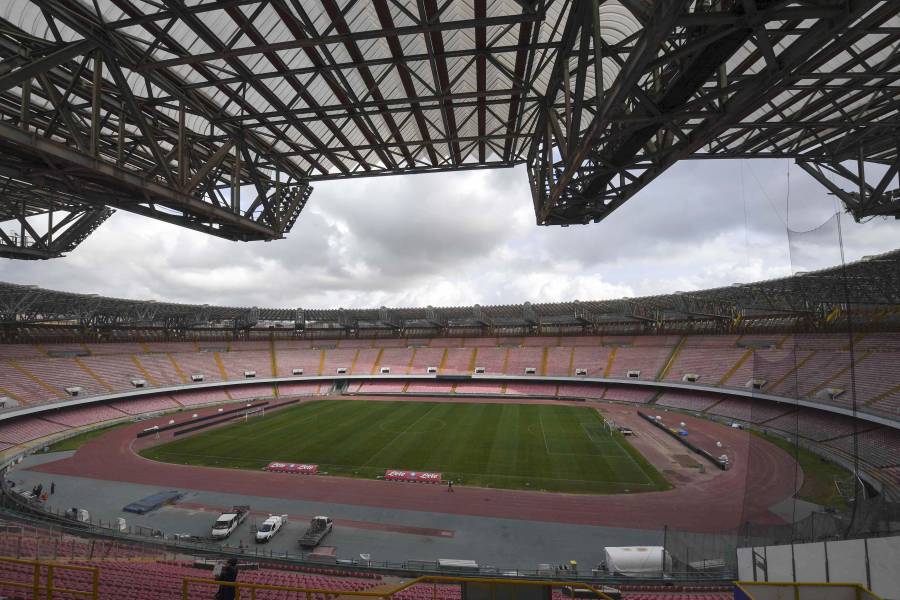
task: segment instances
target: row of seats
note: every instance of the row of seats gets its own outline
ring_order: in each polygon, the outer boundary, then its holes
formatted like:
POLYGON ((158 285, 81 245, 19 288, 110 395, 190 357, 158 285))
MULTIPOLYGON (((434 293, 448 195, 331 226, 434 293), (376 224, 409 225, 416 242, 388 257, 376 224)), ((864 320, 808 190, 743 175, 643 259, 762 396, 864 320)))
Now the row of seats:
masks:
POLYGON ((671 391, 661 395, 655 404, 747 422, 819 443, 823 443, 847 453, 854 453, 854 434, 860 458, 874 467, 886 468, 900 465, 900 431, 887 427, 881 427, 844 416, 791 405, 760 400, 708 397, 689 392, 671 391))
MULTIPOLYGON (((854 428, 863 432, 859 437, 858 446, 862 460, 878 467, 890 467, 900 463, 900 432, 894 429, 857 423, 851 418, 769 401, 733 398, 717 398, 685 391, 666 391, 658 397, 656 405, 690 410, 720 417, 748 422, 800 436, 818 442, 826 441, 835 448, 850 452, 854 428)), ((247 386, 241 394, 223 390, 188 390, 168 395, 130 400, 122 400, 101 405, 60 409, 0 424, 0 451, 78 427, 120 419, 140 414, 240 399, 271 397, 273 386, 265 384, 247 386)), ((423 380, 412 380, 407 383, 382 381, 357 385, 354 389, 362 393, 398 393, 402 391, 417 393, 472 395, 531 394, 539 396, 591 398, 640 403, 651 401, 654 392, 621 386, 578 384, 544 384, 535 382, 526 389, 517 389, 515 383, 506 385, 488 382, 462 382, 423 380)), ((307 395, 330 391, 330 385, 307 382, 278 384, 280 396, 307 395)))
POLYGON ((134 380, 144 380, 148 386, 169 386, 190 383, 192 375, 202 374, 205 382, 244 379, 246 371, 254 371, 258 377, 291 376, 300 369, 305 375, 334 374, 345 368, 347 374, 380 374, 383 367, 393 374, 424 374, 432 366, 440 373, 470 373, 479 366, 487 374, 525 375, 525 369, 534 369, 536 375, 561 376, 587 375, 678 382, 695 375, 697 384, 744 388, 755 379, 764 391, 790 397, 799 396, 848 407, 851 398, 850 363, 854 358, 856 400, 862 409, 898 417, 900 409, 900 334, 872 334, 856 340, 851 356, 846 335, 748 336, 666 336, 555 338, 468 339, 398 340, 374 340, 183 343, 62 344, 54 346, 8 345, 0 347, 1 364, 0 393, 23 403, 53 402, 67 397, 65 388, 78 387, 85 396, 133 389, 134 380), (88 356, 62 357, 64 353, 92 353, 88 356))
MULTIPOLYGON (((255 398, 270 398, 273 394, 273 387, 268 385, 252 386, 242 394, 235 395, 224 390, 188 390, 165 395, 146 397, 87 406, 60 408, 42 413, 38 416, 31 416, 0 422, 0 451, 67 431, 74 428, 134 417, 140 415, 208 404, 255 398)), ((283 398, 316 394, 318 387, 305 386, 300 388, 295 384, 280 384, 279 395, 283 398)))

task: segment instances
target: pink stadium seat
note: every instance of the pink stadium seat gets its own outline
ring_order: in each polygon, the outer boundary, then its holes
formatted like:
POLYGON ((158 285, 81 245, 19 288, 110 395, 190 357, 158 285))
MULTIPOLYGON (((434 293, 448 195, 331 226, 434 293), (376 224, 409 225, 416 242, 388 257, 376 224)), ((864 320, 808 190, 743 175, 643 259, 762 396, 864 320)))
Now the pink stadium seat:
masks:
POLYGON ((853 419, 841 416, 808 409, 802 408, 798 411, 789 413, 782 416, 774 418, 764 423, 765 427, 779 430, 794 435, 798 435, 816 441, 822 441, 851 434, 854 429, 853 419))
POLYGON ((614 378, 626 378, 629 371, 640 370, 640 379, 649 380, 655 380, 669 358, 678 340, 677 336, 638 336, 634 338, 634 345, 617 348, 613 364, 608 376, 614 378))
POLYGON ((245 371, 254 371, 257 377, 273 377, 272 368, 271 353, 267 347, 265 350, 250 349, 238 351, 233 350, 229 352, 219 353, 219 357, 226 371, 229 380, 240 380, 245 379, 245 371))
POLYGON ((503 374, 507 354, 512 350, 508 348, 492 347, 478 347, 474 362, 476 367, 483 367, 485 370, 485 374, 503 374))
POLYGON ((190 377, 194 374, 202 374, 204 378, 204 382, 215 382, 225 380, 216 361, 216 352, 186 352, 171 355, 174 359, 190 382, 190 377))
POLYGON ((511 348, 506 363, 506 369, 505 373, 509 375, 524 376, 526 368, 535 368, 535 374, 540 374, 543 357, 543 349, 538 347, 523 347, 519 348, 511 348))
POLYGON ((684 374, 697 374, 701 376, 698 382, 704 385, 718 385, 721 380, 726 377, 727 372, 736 366, 748 350, 736 346, 738 336, 688 336, 682 345, 675 360, 670 367, 665 377, 666 381, 682 381, 684 374))
POLYGON ((443 359, 443 368, 438 372, 449 374, 462 374, 471 373, 473 365, 471 365, 473 358, 475 355, 474 349, 470 348, 457 348, 451 347, 446 349, 446 355, 443 359))
POLYGON ((274 386, 270 384, 259 384, 257 385, 248 385, 229 388, 228 394, 234 399, 243 399, 266 398, 274 397, 274 386))
POLYGON ((380 367, 385 367, 389 368, 392 374, 409 374, 410 364, 413 357, 413 348, 399 347, 397 348, 384 348, 381 353, 379 364, 380 367))
POLYGON ((384 380, 382 381, 370 381, 359 384, 359 393, 402 393, 407 382, 400 380, 384 380))
POLYGON ((292 375, 294 369, 302 369, 305 376, 314 376, 319 374, 320 366, 323 360, 323 351, 306 348, 302 349, 283 349, 276 347, 276 356, 278 372, 278 376, 283 377, 288 377, 292 375))
POLYGON ((475 395, 484 394, 499 394, 503 393, 503 386, 501 383, 481 382, 473 381, 471 382, 460 382, 456 384, 454 391, 458 394, 471 394, 475 395))
POLYGON ((110 403, 112 407, 123 412, 134 415, 175 409, 180 406, 169 396, 159 396, 143 397, 119 401, 110 403))
POLYGON ((409 373, 420 375, 425 374, 428 367, 440 367, 441 362, 444 354, 444 349, 440 348, 422 347, 416 347, 413 359, 413 366, 409 373))
POLYGON ((177 392, 171 395, 177 402, 184 406, 193 406, 218 402, 223 402, 229 400, 229 396, 224 389, 200 389, 181 392, 177 392))
POLYGON ((326 393, 330 387, 330 383, 320 384, 317 382, 298 382, 294 383, 279 383, 278 386, 279 395, 283 397, 294 396, 302 396, 313 395, 321 393, 326 393), (320 387, 323 390, 320 393, 320 387))
POLYGON ((508 382, 506 385, 506 394, 511 395, 540 396, 556 396, 557 388, 556 384, 520 382, 508 382))
POLYGON ((426 393, 450 393, 452 390, 452 384, 448 382, 443 382, 423 380, 424 381, 411 381, 407 387, 407 392, 426 393))
POLYGON ((11 423, 6 423, 0 424, 0 441, 9 444, 21 444, 44 437, 69 429, 67 425, 52 422, 38 418, 32 417, 18 419, 11 423))
POLYGON ((653 389, 642 389, 638 387, 618 385, 609 385, 603 399, 625 402, 643 403, 649 401, 655 392, 653 389))
POLYGON ((721 395, 682 391, 667 391, 662 393, 656 401, 656 404, 676 408, 693 411, 702 411, 712 406, 721 400, 721 395))
POLYGON ((558 396, 561 398, 567 397, 586 398, 602 398, 606 390, 606 386, 593 384, 560 384, 558 387, 558 396))
POLYGON ((77 427, 126 417, 127 413, 117 409, 110 405, 104 404, 100 404, 54 411, 48 414, 46 413, 42 415, 44 419, 70 427, 77 427))

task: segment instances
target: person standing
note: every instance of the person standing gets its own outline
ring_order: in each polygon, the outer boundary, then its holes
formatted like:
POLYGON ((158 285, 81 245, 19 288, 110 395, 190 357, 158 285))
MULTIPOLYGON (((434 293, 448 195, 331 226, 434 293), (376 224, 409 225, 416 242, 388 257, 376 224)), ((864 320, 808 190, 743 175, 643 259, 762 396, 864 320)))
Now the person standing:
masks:
POLYGON ((453 482, 452 480, 448 480, 448 487, 447 491, 451 493, 453 493, 453 482))
MULTIPOLYGON (((228 582, 235 582, 238 574, 237 559, 231 557, 222 568, 220 573, 216 578, 217 581, 228 582)), ((234 586, 220 585, 219 589, 216 594, 215 600, 234 600, 236 594, 234 586)))
POLYGON ((50 490, 50 495, 53 495, 55 492, 55 482, 52 481, 51 483, 50 490))

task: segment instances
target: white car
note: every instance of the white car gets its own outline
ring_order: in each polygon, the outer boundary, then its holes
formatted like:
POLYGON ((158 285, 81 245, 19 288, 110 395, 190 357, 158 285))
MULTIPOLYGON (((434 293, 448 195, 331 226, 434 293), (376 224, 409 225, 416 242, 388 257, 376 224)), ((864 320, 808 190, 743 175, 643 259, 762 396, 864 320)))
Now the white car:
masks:
POLYGON ((284 514, 285 515, 270 515, 259 527, 256 533, 255 539, 257 543, 264 543, 270 541, 281 529, 288 522, 288 515, 284 514))

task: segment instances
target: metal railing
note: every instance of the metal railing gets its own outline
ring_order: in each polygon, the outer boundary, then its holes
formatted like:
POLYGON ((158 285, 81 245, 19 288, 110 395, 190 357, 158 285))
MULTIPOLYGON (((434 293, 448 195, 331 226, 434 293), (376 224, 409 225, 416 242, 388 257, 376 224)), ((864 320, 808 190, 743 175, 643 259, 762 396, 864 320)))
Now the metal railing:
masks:
POLYGON ((48 600, 65 596, 69 599, 73 596, 95 600, 99 599, 99 569, 95 567, 63 564, 39 561, 0 557, 0 565, 22 565, 31 567, 30 582, 19 581, 6 579, 0 574, 0 587, 9 587, 24 590, 30 590, 34 599, 44 598, 48 600), (69 571, 86 572, 91 574, 91 590, 80 590, 57 586, 56 582, 58 571, 69 571))
MULTIPOLYGON (((182 600, 190 600, 191 586, 209 588, 215 586, 233 588, 235 592, 235 600, 255 600, 258 591, 277 591, 303 595, 306 600, 314 600, 314 595, 330 599, 339 597, 367 599, 372 598, 380 598, 390 600, 397 594, 418 585, 431 585, 432 600, 438 600, 438 584, 478 584, 489 586, 491 599, 497 597, 495 591, 498 586, 541 587, 565 587, 572 599, 576 598, 576 590, 583 590, 591 594, 591 599, 612 600, 612 598, 596 587, 585 583, 574 582, 562 584, 558 581, 470 577, 424 576, 387 590, 340 590, 283 586, 245 582, 229 582, 190 577, 184 577, 182 585, 182 600)), ((516 593, 500 596, 515 600, 516 593)))
MULTIPOLYGON (((859 583, 817 583, 795 582, 760 582, 734 581, 735 589, 744 593, 747 598, 754 599, 786 598, 789 596, 795 600, 816 600, 823 597, 839 597, 834 594, 823 594, 822 590, 846 590, 857 600, 885 600, 859 583)), ((843 598, 850 597, 844 594, 843 598)))

